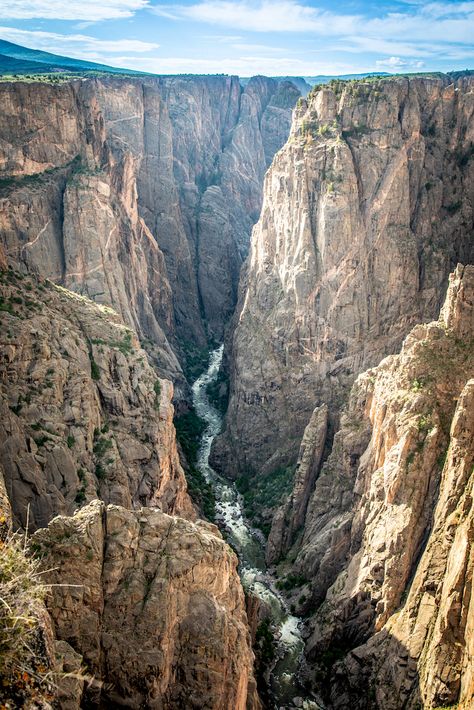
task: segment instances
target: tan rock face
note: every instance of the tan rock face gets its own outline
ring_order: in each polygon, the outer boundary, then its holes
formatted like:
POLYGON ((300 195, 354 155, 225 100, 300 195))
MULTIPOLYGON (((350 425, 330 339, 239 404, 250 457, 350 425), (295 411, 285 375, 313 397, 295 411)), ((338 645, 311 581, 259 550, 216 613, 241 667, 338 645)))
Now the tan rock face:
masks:
POLYGON ((250 254, 242 284, 231 354, 231 395, 224 436, 214 449, 214 462, 232 473, 273 469, 296 460, 299 443, 315 405, 329 404, 330 433, 355 376, 397 349, 414 324, 432 319, 439 311, 449 272, 458 261, 473 262, 472 247, 474 161, 472 157, 474 89, 472 76, 453 81, 447 77, 439 79, 399 78, 375 82, 340 83, 339 88, 324 88, 299 103, 287 145, 276 155, 265 180, 262 213, 254 229, 250 254))
POLYGON ((311 631, 306 653, 317 669, 316 678, 325 677, 333 708, 428 708, 458 703, 464 709, 473 704, 472 590, 474 529, 472 497, 474 454, 474 266, 458 267, 451 278, 447 299, 438 322, 417 326, 408 336, 399 355, 387 357, 380 365, 359 377, 354 386, 328 461, 324 464, 307 511, 303 543, 296 564, 311 581, 312 600, 306 603, 307 612, 319 606, 310 623, 311 631))
POLYGON ((53 587, 47 603, 57 636, 66 641, 81 655, 94 681, 86 692, 88 705, 104 707, 118 704, 133 708, 237 708, 259 708, 252 671, 253 657, 245 611, 244 596, 236 570, 237 560, 214 526, 200 521, 196 524, 147 508, 134 512, 94 501, 71 518, 59 517, 34 535, 31 545, 42 555, 45 568, 53 569, 48 578, 73 586, 53 587))
POLYGON ((173 423, 172 386, 168 380, 158 379, 134 332, 125 326, 117 314, 61 287, 7 270, 0 273, 1 308, 0 313, 0 462, 5 472, 6 486, 17 524, 25 526, 29 508, 29 521, 32 529, 46 525, 54 515, 71 513, 86 501, 96 497, 128 507, 151 505, 160 507, 163 511, 193 517, 194 512, 186 491, 186 483, 177 452, 173 423))
POLYGON ((25 267, 118 310, 127 324, 156 345, 155 359, 163 374, 181 383, 182 372, 167 339, 206 344, 206 333, 222 339, 224 324, 234 309, 240 265, 247 252, 250 232, 260 210, 264 172, 270 160, 289 135, 291 110, 300 94, 293 85, 256 76, 243 90, 236 77, 186 77, 147 79, 112 78, 75 81, 59 85, 4 83, 0 90, 2 103, 0 161, 0 234, 9 262, 25 267))

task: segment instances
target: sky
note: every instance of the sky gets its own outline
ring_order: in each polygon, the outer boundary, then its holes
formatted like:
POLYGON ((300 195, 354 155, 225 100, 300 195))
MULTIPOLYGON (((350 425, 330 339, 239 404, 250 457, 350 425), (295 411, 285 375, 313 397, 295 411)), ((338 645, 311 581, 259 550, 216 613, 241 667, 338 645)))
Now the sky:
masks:
POLYGON ((163 74, 192 73, 223 73, 250 76, 255 74, 305 76, 324 74, 334 75, 375 71, 399 72, 440 71, 474 68, 474 1, 374 0, 235 0, 182 0, 178 2, 155 0, 0 0, 0 38, 37 49, 112 65, 163 74))

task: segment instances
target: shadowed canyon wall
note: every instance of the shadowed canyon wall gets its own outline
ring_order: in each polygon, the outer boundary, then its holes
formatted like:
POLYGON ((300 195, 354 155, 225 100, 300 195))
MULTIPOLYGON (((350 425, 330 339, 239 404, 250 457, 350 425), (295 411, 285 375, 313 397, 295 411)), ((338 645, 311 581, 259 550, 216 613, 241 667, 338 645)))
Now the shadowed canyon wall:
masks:
POLYGON ((80 80, 54 85, 18 82, 1 84, 0 153, 0 232, 7 259, 104 304, 112 305, 139 334, 153 342, 155 360, 165 375, 180 382, 180 368, 174 352, 178 339, 182 345, 206 346, 207 338, 222 339, 223 329, 235 305, 240 266, 247 252, 250 231, 259 214, 264 173, 275 152, 288 137, 292 109, 300 92, 291 84, 255 76, 243 90, 237 77, 215 77, 175 77, 148 79, 107 78, 80 80))
POLYGON ((214 463, 235 474, 265 472, 296 462, 301 437, 315 406, 327 404, 331 431, 356 374, 397 350, 413 325, 436 317, 444 296, 448 275, 457 262, 473 262, 474 144, 474 80, 470 76, 458 78, 398 78, 336 84, 313 92, 299 101, 288 143, 275 157, 265 179, 262 213, 253 233, 250 254, 242 280, 231 351, 231 393, 225 431, 214 450, 214 463))

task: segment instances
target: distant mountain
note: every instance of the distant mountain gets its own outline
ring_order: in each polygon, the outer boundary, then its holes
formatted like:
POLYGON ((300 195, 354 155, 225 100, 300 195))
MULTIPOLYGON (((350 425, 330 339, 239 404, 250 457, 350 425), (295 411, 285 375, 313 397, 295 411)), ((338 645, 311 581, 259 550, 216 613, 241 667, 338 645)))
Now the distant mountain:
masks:
POLYGON ((142 74, 143 72, 117 68, 92 62, 61 56, 47 52, 32 49, 0 39, 0 75, 23 74, 40 74, 60 72, 76 73, 93 72, 103 72, 123 74, 142 74))
POLYGON ((311 85, 322 84, 328 83, 333 80, 339 79, 340 80, 345 80, 360 79, 369 77, 380 76, 390 76, 390 72, 370 72, 366 73, 351 74, 339 75, 326 75, 306 76, 302 78, 311 85))

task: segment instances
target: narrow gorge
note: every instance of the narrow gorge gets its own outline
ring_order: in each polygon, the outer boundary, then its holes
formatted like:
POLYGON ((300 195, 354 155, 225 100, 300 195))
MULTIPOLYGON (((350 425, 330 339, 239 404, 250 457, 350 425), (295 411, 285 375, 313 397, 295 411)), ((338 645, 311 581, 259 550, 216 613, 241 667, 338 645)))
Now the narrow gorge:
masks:
POLYGON ((1 703, 4 708, 116 708, 276 710, 469 710, 474 707, 474 238, 474 77, 469 73, 365 78, 308 87, 302 80, 225 76, 97 76, 46 81, 0 81, 0 585, 5 608, 24 622, 4 620, 1 703))

